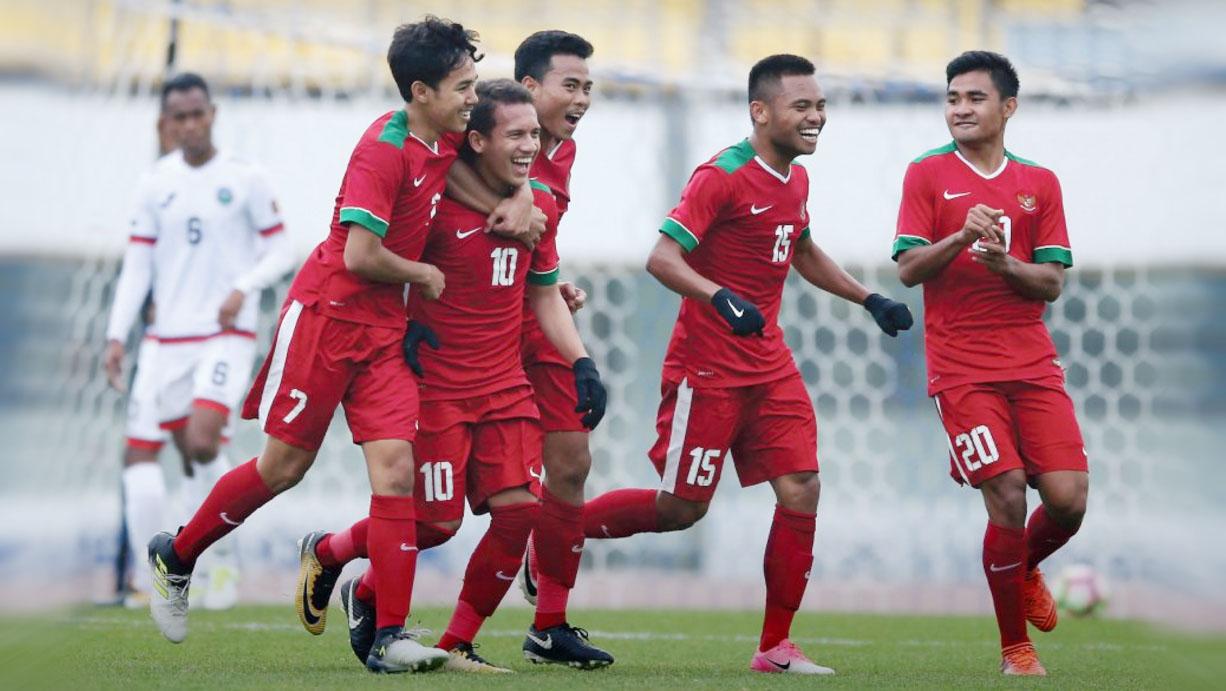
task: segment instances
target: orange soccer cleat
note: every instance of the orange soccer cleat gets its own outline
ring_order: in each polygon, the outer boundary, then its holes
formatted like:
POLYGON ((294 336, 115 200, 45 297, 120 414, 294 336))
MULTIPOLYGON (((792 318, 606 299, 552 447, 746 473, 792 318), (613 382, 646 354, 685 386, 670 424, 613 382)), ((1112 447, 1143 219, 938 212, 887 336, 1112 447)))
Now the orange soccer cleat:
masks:
POLYGON ((1042 572, 1036 567, 1026 574, 1023 588, 1024 608, 1026 619, 1038 629, 1043 632, 1048 632, 1054 629, 1058 623, 1057 606, 1054 599, 1045 583, 1042 572))
POLYGON ((1037 654, 1032 644, 1028 643, 1023 643, 1011 647, 1002 651, 1001 671, 1003 675, 1020 676, 1046 676, 1046 670, 1038 659, 1037 654))

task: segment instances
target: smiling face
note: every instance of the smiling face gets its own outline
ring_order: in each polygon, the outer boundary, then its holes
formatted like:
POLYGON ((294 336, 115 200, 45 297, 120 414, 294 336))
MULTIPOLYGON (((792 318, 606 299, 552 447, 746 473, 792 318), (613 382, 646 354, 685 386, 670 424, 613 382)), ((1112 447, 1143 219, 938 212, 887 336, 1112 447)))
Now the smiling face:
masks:
POLYGON ((778 87, 769 89, 769 100, 750 102, 751 116, 756 127, 761 129, 773 146, 782 153, 792 157, 809 154, 815 151, 819 134, 827 122, 826 99, 814 75, 786 75, 780 78, 778 87))
POLYGON ((467 59, 440 81, 437 88, 432 88, 421 82, 415 82, 412 87, 414 99, 422 105, 427 118, 438 134, 445 131, 462 132, 466 129, 472 109, 477 103, 476 89, 477 75, 474 61, 467 59))
POLYGON ((973 146, 996 140, 1003 140, 1003 133, 1008 119, 1015 112, 1017 104, 1016 98, 1003 99, 987 70, 977 70, 958 75, 951 80, 947 89, 945 116, 948 128, 955 141, 961 144, 973 146))
POLYGON ((591 103, 592 82, 586 60, 575 55, 555 54, 550 58, 550 67, 539 82, 531 76, 525 77, 522 82, 532 93, 542 128, 554 139, 563 140, 571 138, 591 103))
POLYGON ((475 166, 479 174, 499 192, 518 187, 527 182, 532 162, 539 151, 541 127, 538 122, 536 110, 531 103, 500 104, 494 108, 494 125, 487 136, 475 131, 468 132, 468 142, 476 156, 475 166))
POLYGON ((166 95, 160 118, 159 128, 172 148, 182 148, 185 155, 190 159, 200 159, 208 156, 212 149, 211 130, 215 115, 215 107, 203 89, 191 88, 184 90, 173 90, 166 95))

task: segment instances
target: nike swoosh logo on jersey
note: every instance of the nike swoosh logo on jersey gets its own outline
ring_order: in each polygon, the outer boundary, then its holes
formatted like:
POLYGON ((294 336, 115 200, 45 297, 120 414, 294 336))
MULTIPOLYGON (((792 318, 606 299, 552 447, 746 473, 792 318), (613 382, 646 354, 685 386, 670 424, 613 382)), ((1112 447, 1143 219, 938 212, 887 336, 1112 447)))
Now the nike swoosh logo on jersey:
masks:
POLYGON ((946 189, 943 194, 945 200, 950 200, 969 195, 972 193, 967 192, 952 194, 946 189))
POLYGON ((159 208, 166 209, 176 197, 176 192, 171 192, 165 200, 159 204, 159 208))
POLYGON ((505 574, 501 571, 497 571, 495 575, 498 579, 506 581, 513 581, 515 578, 515 576, 509 576, 505 574))
POLYGON ((419 178, 415 178, 413 181, 414 187, 420 187, 425 180, 427 175, 424 175, 419 178))
POLYGON ((483 229, 479 227, 468 231, 461 231, 457 229, 456 234, 457 239, 464 239, 483 229))
POLYGON ((758 215, 774 207, 770 205, 760 208, 757 207, 754 203, 751 207, 750 211, 752 215, 758 215))
POLYGON ((744 309, 738 310, 733 303, 732 304, 730 300, 726 300, 727 303, 732 311, 737 318, 742 317, 744 313, 744 309))
POLYGON ((530 633, 527 634, 528 638, 541 648, 548 650, 552 648, 552 644, 551 635, 548 635, 543 639, 538 638, 530 633))
POLYGON ((998 572, 1006 571, 1021 565, 1020 561, 1001 567, 997 567, 993 562, 989 567, 991 572, 995 573, 998 572))

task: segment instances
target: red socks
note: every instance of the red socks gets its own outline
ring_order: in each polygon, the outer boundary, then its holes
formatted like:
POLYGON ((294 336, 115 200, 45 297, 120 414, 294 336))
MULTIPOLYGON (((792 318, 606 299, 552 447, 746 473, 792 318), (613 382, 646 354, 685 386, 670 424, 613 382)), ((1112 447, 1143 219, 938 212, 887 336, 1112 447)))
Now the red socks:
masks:
POLYGON ((1025 535, 1027 554, 1027 571, 1034 569, 1037 565, 1068 542, 1078 530, 1063 527, 1053 521, 1048 515, 1044 505, 1040 504, 1031 515, 1026 528, 1025 535))
POLYGON ((539 631, 566 623, 566 610, 570 591, 574 586, 582 554, 584 539, 583 518, 585 507, 566 504, 550 493, 547 488, 542 487, 542 500, 540 514, 533 537, 534 554, 539 573, 536 615, 534 625, 539 631))
POLYGON ((174 550, 184 565, 193 565, 200 554, 211 545, 232 531, 250 515, 274 496, 260 476, 254 458, 249 461, 232 469, 219 479, 197 511, 176 537, 173 544, 174 550))
MULTIPOLYGON (((455 532, 431 523, 416 522, 418 552, 435 547, 444 543, 454 536, 455 532)), ((374 569, 368 569, 361 577, 354 594, 357 599, 367 603, 374 603, 377 587, 374 569)), ((367 556, 364 553, 358 556, 367 556)))
POLYGON ((414 497, 408 496, 372 495, 371 500, 367 542, 372 571, 379 584, 379 595, 376 602, 376 627, 380 629, 391 626, 403 626, 409 611, 417 557, 414 497))
POLYGON ((536 502, 491 508, 491 524, 471 556, 467 566, 457 608, 445 633, 438 643, 439 649, 448 650, 461 642, 472 642, 485 619, 492 615, 514 580, 522 559, 528 537, 537 520, 539 508, 536 502))
POLYGON ((983 567, 992 596, 1003 649, 1029 641, 1024 610, 1023 587, 1026 570, 1026 537, 1022 530, 1002 527, 989 522, 984 538, 983 567))
POLYGON ((803 598, 813 560, 813 549, 815 530, 815 514, 793 511, 777 505, 765 550, 764 569, 767 595, 764 620, 759 649, 765 652, 789 636, 790 626, 803 598))
POLYGON ((659 532, 656 502, 657 491, 645 489, 620 489, 605 493, 586 503, 583 509, 583 531, 585 537, 594 539, 619 538, 645 532, 659 532))

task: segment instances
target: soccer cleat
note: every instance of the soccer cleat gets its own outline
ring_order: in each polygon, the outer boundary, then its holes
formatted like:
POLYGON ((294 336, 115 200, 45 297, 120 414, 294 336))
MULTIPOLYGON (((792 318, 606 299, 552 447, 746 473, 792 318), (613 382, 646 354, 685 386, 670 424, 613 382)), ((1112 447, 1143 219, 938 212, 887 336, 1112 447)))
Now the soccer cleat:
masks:
POLYGON ((518 575, 519 585, 522 593, 529 604, 536 606, 537 602, 537 568, 532 539, 530 538, 527 543, 523 563, 518 575))
POLYGON ((346 614, 351 648, 360 662, 365 663, 368 657, 375 638, 375 608, 357 598, 355 594, 360 577, 354 577, 341 586, 340 598, 342 609, 346 614))
POLYGON ((1024 608, 1026 619, 1039 630, 1043 632, 1048 632, 1054 629, 1058 622, 1057 605, 1046 584, 1042 572, 1036 567, 1028 572, 1025 577, 1023 590, 1024 608))
POLYGON ((444 665, 451 657, 448 653, 438 648, 424 646, 418 641, 419 631, 415 630, 406 631, 401 627, 387 627, 376 632, 375 639, 365 663, 368 670, 375 673, 413 673, 431 671, 444 665))
POLYGON ((148 558, 152 574, 153 590, 150 594, 150 614, 163 635, 173 643, 181 643, 187 636, 188 595, 191 579, 191 568, 184 566, 173 549, 173 536, 165 532, 159 532, 148 543, 148 558))
POLYGON ((320 530, 306 534, 298 543, 300 564, 298 586, 295 595, 296 609, 301 623, 308 632, 314 635, 320 635, 325 631, 327 609, 333 589, 341 573, 341 569, 327 569, 319 561, 315 552, 315 545, 328 534, 320 530))
POLYGON ((565 624, 539 631, 531 625, 522 648, 525 659, 536 664, 559 664, 585 670, 597 669, 613 664, 614 658, 608 653, 592 645, 588 640, 589 636, 586 630, 565 624))
POLYGON ((1001 671, 1003 675, 1018 676, 1046 676, 1046 670, 1038 659, 1037 654, 1032 644, 1028 643, 1021 643, 1002 651, 1001 671))
POLYGON ((779 673, 813 675, 834 675, 835 671, 831 668, 815 664, 805 656, 803 652, 793 643, 789 639, 785 639, 769 650, 755 652, 750 665, 751 671, 766 673, 779 673))
POLYGON ((224 564, 216 564, 209 570, 207 584, 200 605, 207 610, 226 610, 234 607, 238 599, 238 583, 239 577, 238 570, 232 566, 224 564))
POLYGON ((475 652, 476 645, 469 643, 458 643, 448 651, 449 657, 444 666, 445 671, 472 673, 495 674, 512 673, 511 669, 497 666, 487 661, 475 652))

